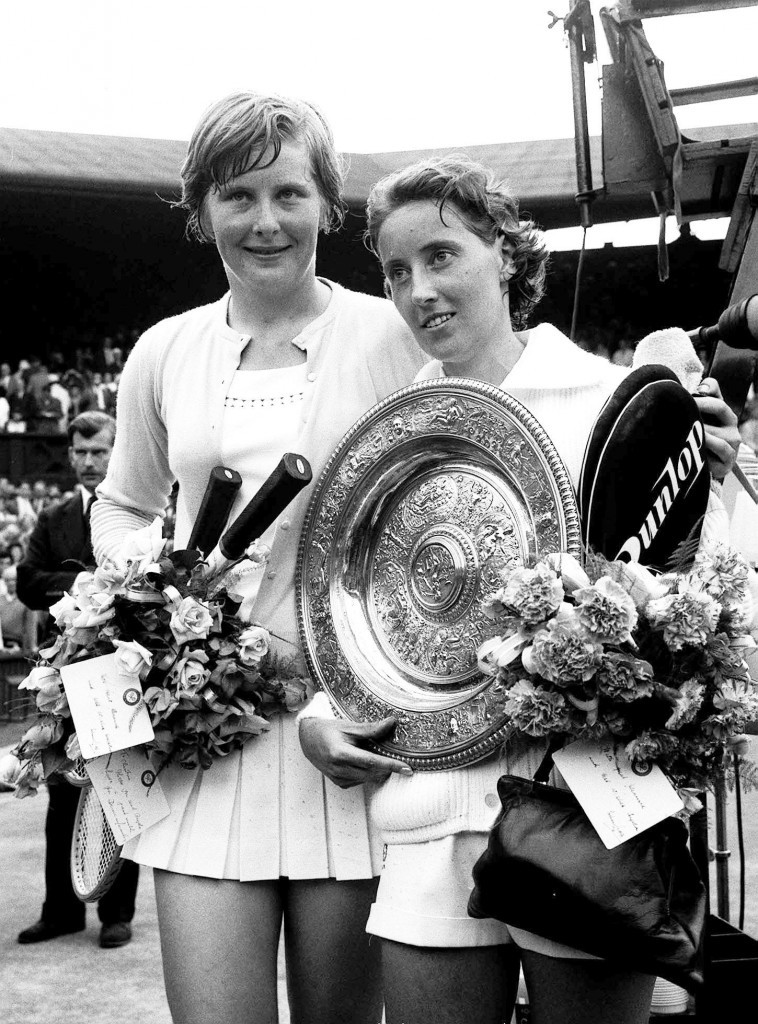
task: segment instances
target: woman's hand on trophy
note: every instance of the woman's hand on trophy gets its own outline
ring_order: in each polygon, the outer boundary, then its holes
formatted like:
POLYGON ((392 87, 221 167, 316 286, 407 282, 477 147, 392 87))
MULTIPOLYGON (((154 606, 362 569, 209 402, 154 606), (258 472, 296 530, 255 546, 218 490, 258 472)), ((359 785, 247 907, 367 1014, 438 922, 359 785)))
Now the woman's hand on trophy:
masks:
POLYGON ((389 717, 374 723, 357 723, 341 720, 312 717, 302 719, 299 728, 300 743, 305 755, 324 775, 341 788, 348 788, 368 782, 380 781, 393 773, 412 775, 412 769, 405 763, 376 753, 366 748, 367 744, 378 743, 389 737, 397 724, 395 718, 389 717))
POLYGON ((733 467, 741 441, 737 417, 723 399, 718 382, 712 376, 703 379, 693 396, 697 404, 705 426, 705 443, 709 469, 713 478, 719 481, 723 480, 733 467))

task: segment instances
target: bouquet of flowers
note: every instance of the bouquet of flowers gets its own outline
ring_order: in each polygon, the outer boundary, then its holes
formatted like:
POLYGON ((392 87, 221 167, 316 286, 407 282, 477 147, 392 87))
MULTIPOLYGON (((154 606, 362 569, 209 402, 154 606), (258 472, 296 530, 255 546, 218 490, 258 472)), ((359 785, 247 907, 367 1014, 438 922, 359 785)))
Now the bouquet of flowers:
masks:
POLYGON ((691 807, 693 791, 705 790, 724 766, 724 748, 758 718, 757 647, 750 631, 753 609, 749 583, 750 568, 740 554, 722 545, 711 554, 698 553, 688 571, 656 576, 642 566, 590 556, 584 570, 570 554, 552 554, 532 567, 517 566, 508 573, 501 588, 484 599, 483 610, 498 626, 501 634, 486 641, 478 650, 479 666, 507 690, 508 736, 589 738, 619 738, 634 768, 643 773, 652 762, 659 765, 691 807))
POLYGON ((156 737, 148 746, 158 768, 173 759, 186 768, 209 768, 214 757, 223 756, 268 728, 273 713, 298 711, 311 692, 297 657, 274 654, 269 633, 263 626, 246 624, 236 616, 241 601, 234 596, 243 576, 262 571, 269 553, 262 545, 252 544, 243 563, 223 573, 209 573, 196 552, 179 551, 165 557, 160 518, 127 538, 117 561, 79 574, 71 591, 50 609, 57 629, 53 642, 39 653, 39 662, 19 687, 35 692, 39 719, 24 735, 14 752, 25 763, 17 783, 17 796, 35 792, 41 778, 72 769, 79 754, 74 725, 60 674, 61 667, 113 653, 119 675, 131 677, 141 691, 156 737))

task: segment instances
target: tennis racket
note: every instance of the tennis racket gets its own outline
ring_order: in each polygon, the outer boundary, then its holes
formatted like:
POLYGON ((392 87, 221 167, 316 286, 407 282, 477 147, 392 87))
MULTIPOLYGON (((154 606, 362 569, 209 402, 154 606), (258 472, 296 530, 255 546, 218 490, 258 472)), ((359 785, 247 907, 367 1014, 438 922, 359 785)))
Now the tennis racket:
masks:
POLYGON ((81 790, 75 819, 71 850, 71 870, 72 884, 77 897, 85 902, 96 902, 106 893, 115 880, 121 868, 121 846, 117 844, 94 787, 86 784, 81 790))
POLYGON ((77 788, 82 788, 91 784, 89 776, 86 769, 86 763, 82 757, 78 757, 71 768, 63 772, 63 776, 69 784, 77 788))
POLYGON ((585 451, 578 494, 583 540, 587 548, 613 559, 629 560, 663 569, 676 554, 678 545, 689 538, 696 545, 709 497, 710 481, 704 450, 704 431, 696 402, 680 383, 675 373, 662 365, 649 364, 632 371, 607 400, 596 419, 585 451))

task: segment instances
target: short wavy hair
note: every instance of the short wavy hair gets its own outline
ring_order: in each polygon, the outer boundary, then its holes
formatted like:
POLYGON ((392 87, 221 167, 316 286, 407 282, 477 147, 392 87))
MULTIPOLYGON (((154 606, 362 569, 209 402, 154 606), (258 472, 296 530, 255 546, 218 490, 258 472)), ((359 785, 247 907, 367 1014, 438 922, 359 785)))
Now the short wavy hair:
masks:
POLYGON ((73 436, 77 433, 86 439, 90 439, 102 431, 107 429, 111 442, 115 441, 116 427, 116 420, 111 416, 98 410, 90 410, 79 414, 69 422, 67 430, 69 445, 73 444, 73 436))
POLYGON ((325 232, 339 228, 344 221, 346 206, 343 198, 344 168, 342 160, 335 148, 331 129, 317 108, 308 102, 275 95, 262 95, 247 90, 231 94, 213 104, 202 116, 192 135, 181 171, 182 197, 172 205, 187 212, 187 235, 203 242, 213 242, 201 223, 204 200, 212 189, 222 187, 232 179, 254 168, 270 166, 278 158, 283 143, 290 141, 304 142, 308 150, 322 205, 321 229, 325 232), (271 157, 264 163, 264 158, 270 151, 271 157))
POLYGON ((390 214, 407 203, 422 200, 431 200, 438 204, 441 218, 448 202, 461 214, 473 233, 489 243, 494 243, 501 232, 508 244, 515 267, 515 273, 508 283, 510 314, 515 329, 524 329, 530 313, 543 296, 549 255, 542 233, 531 220, 520 221, 518 201, 504 182, 498 180, 491 170, 463 155, 453 154, 417 162, 383 177, 371 189, 367 203, 367 225, 365 240, 370 249, 378 256, 378 238, 382 225, 390 214))

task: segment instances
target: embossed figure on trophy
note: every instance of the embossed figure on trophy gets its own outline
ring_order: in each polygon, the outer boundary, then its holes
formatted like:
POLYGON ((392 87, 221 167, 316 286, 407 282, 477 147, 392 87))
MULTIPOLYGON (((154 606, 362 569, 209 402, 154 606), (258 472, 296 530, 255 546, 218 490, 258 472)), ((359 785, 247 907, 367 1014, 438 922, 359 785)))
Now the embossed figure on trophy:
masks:
POLYGON ((499 453, 504 463, 512 473, 520 479, 525 465, 529 466, 531 450, 527 442, 520 432, 512 430, 507 432, 499 447, 499 453))
POLYGON ((414 533, 434 522, 444 521, 450 514, 458 500, 458 488, 453 478, 447 475, 440 475, 432 479, 422 482, 418 488, 411 492, 400 508, 403 525, 414 533))
POLYGON ((391 633, 402 627, 407 616, 407 601, 405 581, 405 575, 401 566, 389 559, 380 561, 375 570, 372 590, 373 600, 377 616, 382 627, 387 633, 391 633))
POLYGON ((431 605, 437 606, 446 604, 455 584, 455 578, 454 569, 449 551, 440 544, 429 544, 420 554, 413 567, 415 585, 420 595, 431 605))
POLYGON ((328 564, 329 551, 320 537, 312 537, 311 544, 309 586, 314 597, 320 597, 328 591, 328 564))
POLYGON ((384 441, 381 433, 374 431, 365 438, 362 444, 350 451, 341 467, 341 476, 352 486, 363 476, 367 466, 371 465, 384 449, 384 441))
POLYGON ((464 520, 473 521, 479 516, 486 514, 492 506, 494 499, 494 495, 492 489, 469 475, 460 474, 455 477, 459 487, 459 516, 464 520))
POLYGON ((402 416, 398 415, 390 419, 389 428, 389 434, 393 442, 401 440, 408 435, 408 428, 406 423, 402 416))
POLYGON ((491 717, 488 710, 487 700, 482 693, 470 702, 467 708, 470 723, 474 730, 477 731, 487 724, 491 717))
POLYGON ((343 658, 342 653, 336 641, 332 636, 321 641, 318 646, 318 656, 325 682, 327 686, 337 697, 348 698, 355 687, 355 680, 343 658))
POLYGON ((457 398, 453 397, 441 396, 431 406, 428 410, 426 421, 428 428, 442 427, 452 430, 464 419, 465 413, 457 398))
POLYGON ((440 629, 433 636, 427 650, 427 663, 432 672, 441 676, 459 675, 470 667, 473 661, 469 639, 458 630, 440 629))
POLYGON ((475 406, 465 406, 465 435, 468 440, 481 445, 486 449, 491 450, 501 427, 485 410, 475 406))
POLYGON ((477 550, 482 564, 496 555, 514 561, 518 559, 520 553, 515 535, 515 527, 510 519, 504 517, 497 520, 487 521, 481 524, 475 536, 477 550))

